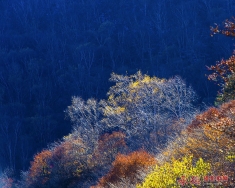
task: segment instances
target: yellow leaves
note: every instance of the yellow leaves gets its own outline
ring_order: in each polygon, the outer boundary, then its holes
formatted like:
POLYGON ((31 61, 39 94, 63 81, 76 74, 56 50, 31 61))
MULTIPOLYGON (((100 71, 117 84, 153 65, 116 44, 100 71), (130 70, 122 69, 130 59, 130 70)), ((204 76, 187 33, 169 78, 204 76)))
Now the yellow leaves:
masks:
POLYGON ((103 104, 102 108, 105 116, 120 114, 124 112, 128 112, 129 108, 128 107, 136 104, 140 104, 145 100, 148 98, 152 100, 157 95, 155 94, 159 92, 159 84, 161 84, 167 80, 163 79, 160 79, 155 77, 151 77, 147 75, 143 75, 139 70, 136 74, 124 77, 116 74, 112 75, 112 80, 116 82, 116 85, 112 87, 108 93, 108 98, 107 103, 103 104))
POLYGON ((65 142, 71 140, 73 136, 72 134, 68 134, 68 135, 63 137, 63 139, 65 142))
POLYGON ((104 115, 109 115, 113 113, 113 108, 109 106, 106 106, 104 110, 104 115))
POLYGON ((205 163, 202 158, 198 158, 200 159, 196 162, 196 168, 192 168, 192 174, 199 174, 197 175, 202 176, 206 175, 211 168, 211 165, 209 163, 205 163))
POLYGON ((160 90, 158 88, 154 88, 153 93, 154 94, 158 92, 160 90))
POLYGON ((142 185, 137 185, 137 188, 156 188, 171 187, 180 188, 180 186, 176 180, 184 176, 187 180, 188 179, 193 176, 202 177, 209 173, 211 168, 209 163, 205 163, 201 158, 197 161, 195 167, 193 164, 193 157, 191 156, 187 156, 183 158, 181 159, 183 160, 178 160, 172 159, 171 162, 167 162, 161 166, 157 165, 153 171, 146 177, 144 183, 143 181, 142 185))
POLYGON ((111 100, 115 97, 113 95, 109 95, 108 100, 111 100))
POLYGON ((162 151, 163 156, 168 157, 170 154, 171 153, 167 150, 163 152, 162 151))
POLYGON ((150 83, 148 82, 152 81, 150 77, 146 75, 145 74, 144 80, 143 78, 142 83, 150 83))
POLYGON ((124 112, 125 112, 125 107, 119 107, 119 106, 115 108, 114 108, 110 106, 106 106, 104 111, 104 115, 105 115, 120 114, 124 112))
POLYGON ((151 85, 149 84, 153 85, 157 83, 162 83, 166 80, 162 79, 159 79, 155 77, 153 77, 151 78, 150 76, 146 75, 142 76, 141 74, 140 78, 135 81, 132 81, 129 86, 129 88, 133 90, 137 89, 141 89, 142 88, 146 85, 151 85))
POLYGON ((73 142, 74 145, 80 145, 78 146, 83 145, 84 145, 82 139, 80 138, 76 139, 74 139, 73 142))
POLYGON ((136 82, 132 82, 130 85, 130 88, 135 88, 139 86, 139 82, 137 80, 136 82))
POLYGON ((235 162, 235 153, 233 152, 229 152, 225 157, 225 159, 229 161, 230 162, 235 162))
POLYGON ((119 114, 125 111, 125 107, 118 107, 115 112, 118 114, 119 114))

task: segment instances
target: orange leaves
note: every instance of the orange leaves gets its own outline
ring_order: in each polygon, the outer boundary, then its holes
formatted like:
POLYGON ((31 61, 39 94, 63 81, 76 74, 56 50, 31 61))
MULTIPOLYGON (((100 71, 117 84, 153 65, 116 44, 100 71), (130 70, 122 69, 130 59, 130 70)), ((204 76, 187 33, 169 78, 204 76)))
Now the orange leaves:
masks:
POLYGON ((208 76, 208 79, 212 80, 216 80, 214 79, 218 77, 220 78, 226 82, 227 81, 227 77, 229 74, 233 74, 235 71, 235 55, 233 55, 227 60, 222 60, 219 62, 214 66, 208 67, 208 69, 214 71, 214 73, 208 76))
POLYGON ((139 150, 141 151, 136 151, 129 154, 130 155, 124 155, 120 154, 115 158, 117 159, 113 162, 113 166, 116 167, 120 167, 122 166, 126 168, 119 168, 115 169, 121 174, 119 175, 124 175, 126 172, 129 173, 132 171, 134 171, 141 167, 147 167, 156 164, 156 162, 153 156, 149 154, 145 151, 143 150, 139 150))
MULTIPOLYGON (((188 128, 186 135, 188 135, 184 148, 189 152, 196 156, 201 157, 210 161, 213 165, 213 169, 215 173, 219 174, 226 173, 230 172, 233 168, 233 164, 226 159, 227 155, 235 150, 235 100, 234 100, 227 103, 225 103, 219 108, 211 108, 205 112, 197 116, 196 118, 188 128)), ((231 174, 235 175, 235 174, 231 173, 231 174)))
POLYGON ((111 134, 105 134, 99 138, 98 144, 97 142, 94 148, 84 141, 79 135, 74 133, 64 137, 63 141, 54 145, 50 150, 44 150, 40 153, 35 156, 30 168, 29 173, 27 180, 29 187, 47 187, 52 185, 55 187, 67 187, 72 184, 76 184, 80 180, 82 175, 88 173, 101 167, 100 169, 109 167, 119 152, 123 151, 124 148, 126 148, 125 138, 125 134, 121 132, 114 132, 111 134))
MULTIPOLYGON (((222 60, 215 65, 215 66, 208 67, 208 69, 214 72, 208 76, 208 79, 211 80, 215 81, 219 81, 219 84, 222 88, 222 92, 218 95, 217 100, 218 104, 229 101, 229 100, 234 99, 235 99, 235 74, 234 76, 235 70, 235 55, 233 55, 228 59, 226 60, 222 60)), ((212 35, 218 33, 223 34, 227 36, 235 37, 235 19, 234 17, 230 20, 226 20, 223 24, 223 28, 219 30, 219 26, 217 24, 215 28, 211 27, 212 35)))
POLYGON ((235 22, 234 24, 235 19, 233 16, 231 20, 226 19, 228 20, 225 20, 224 25, 224 29, 222 30, 222 34, 226 35, 227 36, 235 37, 235 22))
POLYGON ((159 159, 158 161, 164 160, 168 160, 173 157, 177 159, 183 156, 188 155, 192 155, 196 158, 202 158, 208 162, 212 165, 212 170, 211 168, 213 174, 222 175, 227 174, 230 178, 231 181, 235 176, 234 169, 235 161, 229 161, 227 158, 233 156, 235 149, 235 100, 233 100, 220 106, 220 108, 216 108, 212 107, 205 112, 196 116, 195 120, 189 125, 185 131, 182 131, 181 135, 168 145, 164 152, 158 157, 159 159))
POLYGON ((175 147, 175 151, 176 155, 184 155, 190 153, 197 157, 203 157, 203 158, 211 161, 215 169, 221 168, 222 170, 224 164, 228 165, 225 159, 226 154, 230 152, 235 150, 235 100, 229 102, 224 104, 219 108, 213 108, 215 107, 209 109, 205 112, 196 116, 195 120, 188 126, 186 131, 182 132, 181 136, 176 144, 182 142, 182 147, 180 148, 175 147))
POLYGON ((219 34, 217 33, 232 37, 235 37, 235 19, 233 16, 230 20, 228 19, 223 22, 223 27, 221 30, 217 24, 216 25, 215 23, 216 27, 211 27, 211 36, 215 35, 213 34, 219 34))
POLYGON ((141 150, 140 151, 136 151, 129 154, 128 155, 118 154, 115 160, 112 165, 114 165, 113 166, 109 173, 105 176, 101 178, 97 187, 106 187, 109 183, 114 184, 119 182, 121 178, 127 178, 129 179, 131 183, 136 184, 134 183, 139 183, 137 179, 137 174, 138 170, 145 169, 155 165, 156 161, 154 157, 145 151, 141 150))
POLYGON ((125 139, 126 135, 121 132, 114 132, 110 134, 107 133, 100 137, 100 139, 93 145, 84 141, 75 130, 73 133, 65 137, 62 142, 56 143, 48 150, 44 150, 35 156, 33 161, 31 162, 31 166, 27 179, 27 184, 31 187, 53 187, 68 187, 73 184, 75 184, 81 180, 83 175, 87 173, 91 173, 92 171, 99 170, 108 169, 119 152, 123 151, 126 147, 125 139))
POLYGON ((27 180, 28 185, 31 187, 44 187, 51 186, 51 182, 56 188, 59 184, 63 187, 67 187, 67 184, 73 183, 73 180, 76 180, 80 178, 81 172, 88 169, 88 165, 87 160, 88 156, 85 152, 83 140, 77 136, 72 137, 70 135, 65 138, 63 142, 57 144, 49 150, 44 150, 35 156, 33 161, 31 162, 31 166, 29 170, 29 174, 27 180), (71 181, 67 182, 68 179, 72 179, 71 181))
POLYGON ((49 160, 50 160, 52 156, 52 152, 48 150, 43 150, 43 151, 35 156, 33 162, 31 163, 31 167, 29 171, 29 182, 35 181, 36 180, 40 180, 42 184, 46 183, 48 180, 51 173, 51 167, 49 165, 49 160))
POLYGON ((188 129, 195 128, 208 128, 216 130, 218 132, 220 132, 233 139, 235 139, 235 100, 234 100, 232 101, 231 101, 222 105, 219 109, 215 108, 211 108, 205 112, 197 116, 195 120, 193 121, 191 125, 189 125, 188 129))
POLYGON ((211 32, 211 36, 215 35, 216 34, 220 33, 219 26, 217 24, 216 27, 212 27, 210 28, 211 32))

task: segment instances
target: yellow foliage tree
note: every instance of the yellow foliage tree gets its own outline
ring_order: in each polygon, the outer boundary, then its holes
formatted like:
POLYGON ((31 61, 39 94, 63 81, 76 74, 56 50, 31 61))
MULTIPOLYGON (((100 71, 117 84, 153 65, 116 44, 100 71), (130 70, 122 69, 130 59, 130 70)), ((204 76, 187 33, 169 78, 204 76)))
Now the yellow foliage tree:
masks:
POLYGON ((200 180, 206 175, 210 172, 210 164, 205 162, 201 158, 197 161, 195 165, 193 165, 193 157, 191 156, 187 156, 182 158, 182 160, 177 160, 173 159, 169 162, 167 162, 160 166, 157 165, 153 171, 145 178, 145 181, 141 184, 137 185, 137 188, 168 188, 180 188, 181 184, 181 183, 188 184, 192 186, 200 184, 200 180), (181 181, 186 181, 184 182, 179 182, 181 181))
POLYGON ((234 158, 235 144, 235 126, 234 128, 235 120, 235 101, 233 100, 220 106, 220 108, 211 108, 204 112, 198 115, 187 128, 186 130, 182 131, 181 135, 169 144, 167 148, 162 152, 162 156, 159 155, 157 158, 161 158, 165 161, 169 161, 169 158, 173 157, 177 159, 185 155, 190 154, 195 158, 199 159, 200 157, 212 164, 211 171, 216 175, 226 175, 230 177, 229 184, 235 176, 234 170, 235 164, 234 158))
POLYGON ((112 73, 110 80, 116 83, 115 85, 111 87, 108 93, 108 100, 103 100, 99 103, 104 117, 101 121, 108 127, 117 127, 124 132, 125 132, 128 138, 132 138, 133 145, 138 148, 143 147, 149 151, 154 152, 156 147, 160 145, 171 133, 172 136, 175 132, 171 130, 169 125, 175 124, 179 121, 178 125, 186 124, 194 114, 196 110, 192 103, 195 99, 195 94, 192 88, 188 87, 180 77, 175 77, 168 80, 155 77, 146 76, 139 71, 136 74, 128 76, 119 75, 112 73), (142 146, 136 146, 141 142, 142 146), (138 137, 138 142, 134 139, 138 137))

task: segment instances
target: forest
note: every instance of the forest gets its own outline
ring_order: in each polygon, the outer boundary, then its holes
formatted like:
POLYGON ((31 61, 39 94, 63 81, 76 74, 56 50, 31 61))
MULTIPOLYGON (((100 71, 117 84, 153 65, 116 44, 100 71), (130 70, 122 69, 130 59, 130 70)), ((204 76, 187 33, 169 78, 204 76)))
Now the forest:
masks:
POLYGON ((117 1, 103 0, 0 0, 0 161, 0 187, 7 188, 120 188, 195 187, 235 187, 235 114, 235 53, 234 49, 235 27, 235 0, 156 0, 117 1))

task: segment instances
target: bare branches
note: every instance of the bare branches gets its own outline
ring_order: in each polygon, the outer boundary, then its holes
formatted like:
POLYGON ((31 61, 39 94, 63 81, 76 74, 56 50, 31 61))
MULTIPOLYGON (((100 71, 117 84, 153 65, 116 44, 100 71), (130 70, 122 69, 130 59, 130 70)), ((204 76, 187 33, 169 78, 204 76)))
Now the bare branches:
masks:
POLYGON ((109 126, 118 126, 126 131, 131 130, 132 133, 140 133, 140 131, 148 130, 159 127, 160 125, 167 126, 171 124, 175 121, 178 121, 183 119, 188 123, 197 110, 192 103, 196 98, 196 94, 191 87, 187 87, 183 80, 179 77, 177 77, 167 80, 151 77, 144 75, 139 71, 134 75, 128 76, 130 77, 113 74, 110 80, 115 81, 116 85, 112 87, 108 93, 109 100, 101 102, 101 108, 106 117, 103 121, 109 126))

